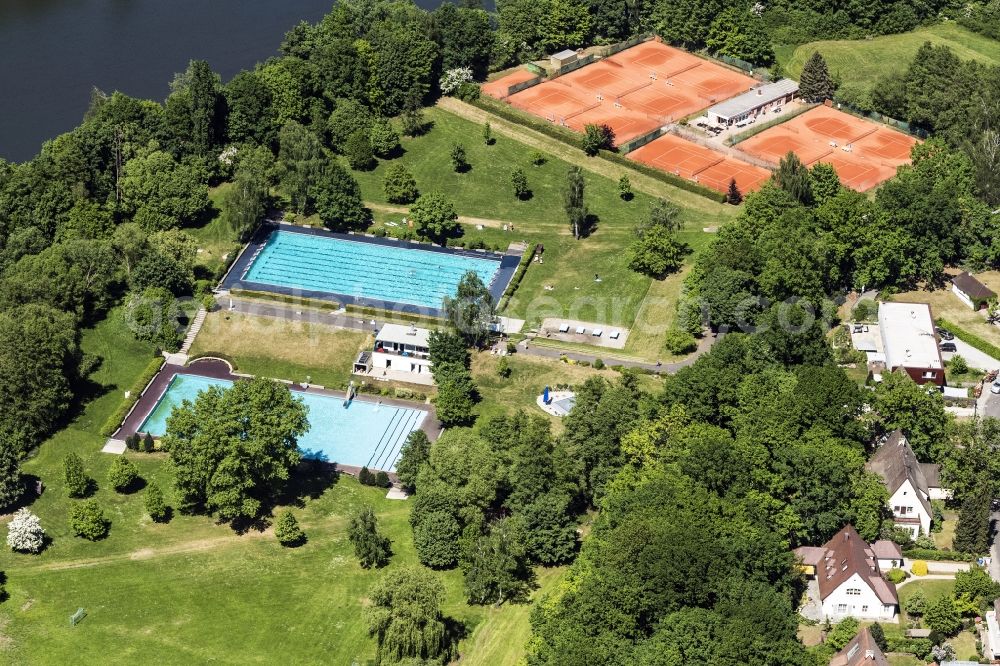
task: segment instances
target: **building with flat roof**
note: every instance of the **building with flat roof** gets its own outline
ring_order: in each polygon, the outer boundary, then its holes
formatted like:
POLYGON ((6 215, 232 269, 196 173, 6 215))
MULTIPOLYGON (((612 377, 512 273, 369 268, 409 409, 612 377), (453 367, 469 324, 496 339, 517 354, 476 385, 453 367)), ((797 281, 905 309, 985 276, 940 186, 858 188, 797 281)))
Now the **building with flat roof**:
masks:
POLYGON ((879 306, 878 320, 887 370, 891 372, 901 368, 918 384, 931 383, 939 387, 945 386, 945 375, 943 361, 940 352, 930 305, 925 303, 908 303, 882 302, 879 306))
POLYGON ((404 381, 415 381, 419 383, 432 383, 432 374, 429 347, 429 330, 417 327, 386 323, 376 332, 373 348, 369 351, 362 351, 355 362, 354 374, 365 374, 377 377, 384 376, 388 378, 391 370, 392 378, 398 379, 402 373, 404 381), (412 379, 406 375, 413 375, 412 379))
POLYGON ((550 62, 553 67, 558 68, 571 63, 577 60, 578 55, 576 51, 569 49, 563 50, 550 56, 550 62))
POLYGON ((710 123, 720 126, 730 126, 758 116, 773 108, 791 102, 799 90, 798 82, 788 79, 784 79, 779 81, 762 85, 742 94, 710 107, 706 113, 710 123))

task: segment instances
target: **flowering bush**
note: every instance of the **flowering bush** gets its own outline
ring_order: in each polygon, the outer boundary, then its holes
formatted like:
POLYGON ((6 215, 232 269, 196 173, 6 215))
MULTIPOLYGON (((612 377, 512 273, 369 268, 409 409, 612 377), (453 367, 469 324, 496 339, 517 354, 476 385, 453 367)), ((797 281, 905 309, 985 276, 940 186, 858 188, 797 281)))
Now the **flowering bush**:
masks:
POLYGON ((16 512, 8 527, 7 544, 14 551, 37 553, 42 550, 44 543, 44 531, 37 516, 24 507, 16 512))
POLYGON ((449 95, 458 90, 464 84, 473 81, 473 74, 471 68, 467 67, 460 67, 446 71, 440 80, 439 86, 443 94, 449 95))

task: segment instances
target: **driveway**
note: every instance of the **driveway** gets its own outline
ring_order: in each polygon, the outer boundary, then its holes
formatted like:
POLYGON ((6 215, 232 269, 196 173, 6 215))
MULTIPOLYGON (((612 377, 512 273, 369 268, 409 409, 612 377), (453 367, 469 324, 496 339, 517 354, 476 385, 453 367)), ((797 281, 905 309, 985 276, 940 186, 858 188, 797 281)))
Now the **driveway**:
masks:
POLYGON ((952 342, 956 345, 956 352, 942 352, 943 359, 947 361, 957 354, 962 356, 967 362, 970 367, 987 371, 996 369, 1000 369, 1000 361, 960 340, 956 337, 952 342))

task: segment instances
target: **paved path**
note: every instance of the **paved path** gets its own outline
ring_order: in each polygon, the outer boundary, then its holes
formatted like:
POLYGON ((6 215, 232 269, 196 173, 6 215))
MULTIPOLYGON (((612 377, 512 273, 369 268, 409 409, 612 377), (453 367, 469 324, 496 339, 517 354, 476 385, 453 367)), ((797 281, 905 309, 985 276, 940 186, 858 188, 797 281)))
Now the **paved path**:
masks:
POLYGON ((952 342, 956 345, 956 352, 942 352, 942 356, 944 360, 949 360, 957 354, 962 356, 966 361, 970 367, 987 371, 991 370, 1000 369, 1000 360, 996 359, 964 342, 956 337, 952 342))
POLYGON ((659 365, 645 361, 621 359, 615 357, 612 349, 607 353, 600 353, 592 354, 549 347, 532 344, 530 339, 523 340, 518 345, 518 351, 529 355, 558 360, 561 356, 565 356, 569 359, 592 363, 599 358, 607 365, 620 365, 624 367, 644 369, 659 374, 673 374, 685 367, 692 365, 700 355, 708 351, 717 339, 715 335, 709 334, 701 339, 697 350, 681 361, 659 365))
POLYGON ((954 573, 949 574, 930 574, 922 576, 912 576, 895 585, 897 589, 902 587, 912 582, 928 580, 953 580, 955 577, 954 573))
MULTIPOLYGON (((265 316, 294 321, 303 321, 368 332, 372 331, 371 320, 338 311, 324 311, 288 305, 250 300, 222 294, 219 298, 220 307, 224 310, 257 316, 265 316)), ((518 345, 518 351, 527 355, 557 360, 563 355, 573 360, 593 363, 597 358, 601 358, 608 365, 622 365, 623 367, 640 368, 659 374, 671 374, 694 363, 700 355, 709 350, 718 337, 710 334, 700 340, 698 349, 688 357, 680 361, 659 365, 644 361, 617 359, 610 353, 603 353, 592 354, 538 346, 530 343, 530 339, 521 341, 518 345)))

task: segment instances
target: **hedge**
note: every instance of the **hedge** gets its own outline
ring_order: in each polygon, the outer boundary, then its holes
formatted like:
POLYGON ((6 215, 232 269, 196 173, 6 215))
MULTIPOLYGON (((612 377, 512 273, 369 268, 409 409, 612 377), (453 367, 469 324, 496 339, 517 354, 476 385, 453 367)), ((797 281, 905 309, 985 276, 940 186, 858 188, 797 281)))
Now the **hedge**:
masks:
POLYGON ((291 296, 269 292, 233 288, 229 291, 235 296, 247 297, 309 307, 324 310, 336 310, 340 308, 339 304, 334 302, 291 296))
POLYGON ((795 111, 788 113, 759 124, 755 123, 755 126, 742 132, 730 136, 725 142, 727 146, 733 146, 777 125, 782 124, 801 114, 818 106, 817 104, 805 104, 795 111))
POLYGON ((960 328, 954 324, 939 317, 936 321, 938 326, 946 329, 951 332, 959 339, 980 351, 990 356, 995 359, 1000 359, 1000 348, 993 344, 979 337, 974 334, 960 328))
POLYGON ((354 305, 348 305, 346 308, 347 312, 365 317, 380 318, 387 319, 391 321, 395 320, 427 325, 433 327, 441 327, 441 319, 428 316, 412 314, 403 312, 394 312, 390 311, 388 316, 386 316, 386 310, 371 307, 354 305))
POLYGON ((116 410, 110 414, 101 431, 101 435, 105 437, 111 437, 123 422, 134 405, 141 396, 142 392, 157 374, 165 363, 164 357, 157 357, 152 359, 143 371, 137 378, 130 389, 129 397, 123 399, 116 410))
MULTIPOLYGON (((581 148, 579 134, 560 128, 552 123, 518 111, 500 102, 482 97, 467 103, 507 120, 528 127, 576 148, 581 148)), ((608 150, 600 150, 599 156, 610 161, 634 170, 669 185, 695 193, 720 203, 725 203, 726 195, 675 175, 640 163, 608 150)))
POLYGON ((502 297, 496 311, 503 311, 509 302, 515 292, 535 254, 537 245, 531 242, 522 256, 518 266, 502 297))
POLYGON ((903 555, 908 559, 915 560, 948 561, 970 562, 976 560, 976 555, 972 554, 946 550, 912 549, 903 550, 903 555))
POLYGON ((920 658, 924 658, 931 650, 933 643, 928 638, 917 638, 913 639, 904 637, 898 637, 894 635, 886 635, 887 646, 889 652, 898 652, 912 654, 920 658))

